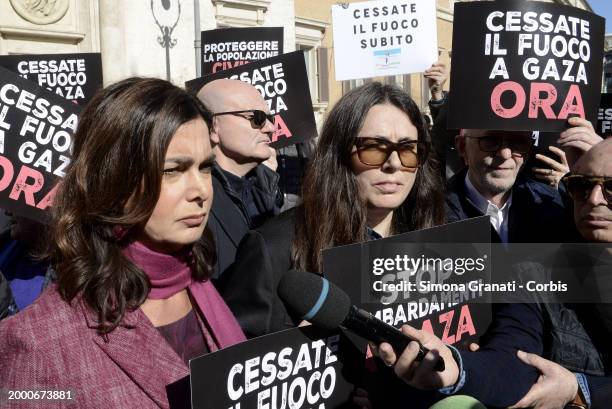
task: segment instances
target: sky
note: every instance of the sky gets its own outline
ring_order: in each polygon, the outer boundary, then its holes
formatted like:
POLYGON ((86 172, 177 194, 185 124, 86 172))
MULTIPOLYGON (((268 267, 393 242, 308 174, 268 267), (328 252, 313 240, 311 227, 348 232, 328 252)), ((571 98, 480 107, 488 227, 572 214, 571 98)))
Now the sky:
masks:
POLYGON ((595 13, 605 18, 606 18, 606 33, 612 33, 612 0, 588 0, 588 1, 595 13))

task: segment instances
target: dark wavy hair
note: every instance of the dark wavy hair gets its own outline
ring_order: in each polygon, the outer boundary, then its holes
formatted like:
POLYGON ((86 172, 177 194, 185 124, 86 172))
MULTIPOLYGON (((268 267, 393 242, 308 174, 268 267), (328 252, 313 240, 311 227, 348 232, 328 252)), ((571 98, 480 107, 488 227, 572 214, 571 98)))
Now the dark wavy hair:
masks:
MULTIPOLYGON (((122 250, 129 241, 132 233, 142 228, 152 213, 160 194, 165 155, 172 137, 181 125, 196 118, 203 118, 210 128, 211 117, 198 98, 164 80, 143 78, 128 78, 99 91, 83 110, 73 141, 73 157, 65 177, 60 184, 52 206, 51 240, 48 255, 57 273, 58 291, 67 302, 72 302, 79 295, 98 316, 98 332, 106 335, 119 325, 126 312, 136 309, 145 301, 151 286, 145 274, 122 254, 122 250)), ((211 233, 205 232, 207 239, 201 240, 193 246, 194 263, 193 276, 195 280, 206 280, 214 260, 214 250, 211 233)))
POLYGON ((360 199, 358 184, 351 167, 351 150, 368 112, 374 105, 388 103, 404 111, 418 131, 418 140, 427 143, 429 153, 425 162, 418 170, 414 184, 406 200, 394 212, 392 223, 392 234, 436 226, 445 222, 443 185, 438 168, 439 164, 431 147, 431 142, 426 123, 418 107, 406 92, 394 86, 374 82, 355 89, 343 96, 329 113, 326 119, 316 148, 303 180, 302 191, 302 202, 296 211, 296 234, 292 248, 295 267, 304 271, 318 272, 322 270, 322 250, 331 247, 361 242, 367 239, 366 219, 367 213, 366 203, 360 199))

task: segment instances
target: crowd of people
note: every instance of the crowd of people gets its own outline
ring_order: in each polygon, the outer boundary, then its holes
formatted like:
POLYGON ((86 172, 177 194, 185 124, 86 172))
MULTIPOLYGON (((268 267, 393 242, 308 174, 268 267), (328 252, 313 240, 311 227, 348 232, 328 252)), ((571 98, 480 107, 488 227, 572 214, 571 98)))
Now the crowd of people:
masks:
MULTIPOLYGON (((170 407, 181 397, 168 391, 189 374, 188 360, 249 339, 304 324, 286 308, 275 291, 282 275, 292 269, 323 275, 322 250, 332 247, 362 242, 484 215, 490 216, 493 242, 508 243, 612 243, 612 140, 601 140, 587 119, 569 118, 567 129, 558 136, 557 160, 539 154, 539 166, 529 175, 524 166, 534 150, 531 132, 463 129, 451 134, 444 125, 449 94, 442 91, 448 75, 445 65, 437 62, 424 74, 430 83, 432 126, 406 91, 374 81, 344 94, 328 113, 303 177, 301 199, 296 206, 280 214, 284 199, 278 188, 276 153, 270 145, 275 127, 266 102, 255 88, 241 81, 224 79, 208 83, 195 96, 161 79, 129 78, 101 90, 83 110, 74 139, 72 162, 54 200, 50 226, 29 224, 16 216, 0 245, 0 390, 46 388, 74 390, 77 407, 170 407)), ((612 316, 609 309, 588 305, 506 303, 495 305, 492 324, 480 342, 463 351, 444 344, 437 336, 405 325, 402 330, 430 350, 422 363, 414 362, 419 348, 414 341, 403 351, 394 351, 387 343, 372 346, 376 353, 411 388, 435 391, 438 399, 476 398, 471 407, 606 408, 612 393, 612 351, 605 341, 612 332, 612 316), (442 373, 433 368, 440 355, 446 364, 442 373), (584 316, 597 316, 597 326, 584 316)), ((356 405, 377 408, 376 395, 359 389, 354 400, 356 405)), ((403 402, 403 407, 419 407, 419 402, 403 402)))

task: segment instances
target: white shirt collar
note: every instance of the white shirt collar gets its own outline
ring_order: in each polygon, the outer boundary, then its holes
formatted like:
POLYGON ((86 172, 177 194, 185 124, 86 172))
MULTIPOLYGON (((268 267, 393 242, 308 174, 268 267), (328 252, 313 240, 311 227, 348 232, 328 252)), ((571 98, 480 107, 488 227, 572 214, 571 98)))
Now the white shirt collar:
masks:
POLYGON ((469 200, 485 215, 490 216, 491 223, 501 238, 502 242, 507 242, 508 238, 508 216, 510 207, 512 203, 512 191, 503 206, 500 208, 496 205, 484 197, 474 186, 470 180, 468 174, 466 174, 465 181, 466 192, 469 200))

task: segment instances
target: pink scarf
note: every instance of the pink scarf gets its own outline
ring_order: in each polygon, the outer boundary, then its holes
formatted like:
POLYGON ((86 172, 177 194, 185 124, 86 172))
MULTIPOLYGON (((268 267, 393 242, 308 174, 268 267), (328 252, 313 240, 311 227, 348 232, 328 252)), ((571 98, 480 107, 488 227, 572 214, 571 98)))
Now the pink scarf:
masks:
POLYGON ((186 251, 173 255, 158 253, 148 248, 139 242, 133 242, 126 247, 123 252, 135 265, 142 269, 149 279, 151 284, 151 289, 148 297, 152 299, 163 299, 168 298, 182 290, 188 288, 211 332, 219 347, 222 348, 247 340, 237 321, 222 298, 209 280, 203 282, 193 281, 190 263, 192 259, 191 251, 186 251))

